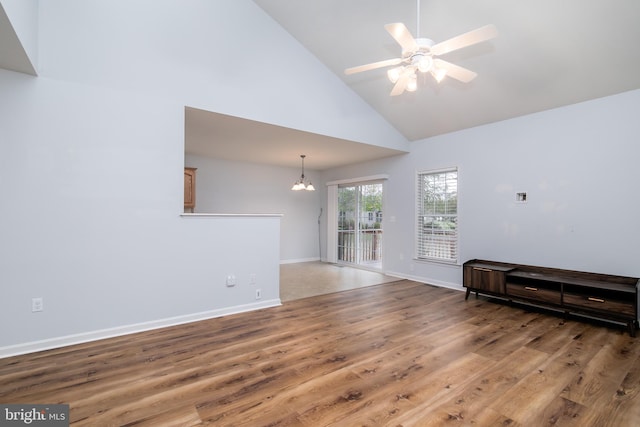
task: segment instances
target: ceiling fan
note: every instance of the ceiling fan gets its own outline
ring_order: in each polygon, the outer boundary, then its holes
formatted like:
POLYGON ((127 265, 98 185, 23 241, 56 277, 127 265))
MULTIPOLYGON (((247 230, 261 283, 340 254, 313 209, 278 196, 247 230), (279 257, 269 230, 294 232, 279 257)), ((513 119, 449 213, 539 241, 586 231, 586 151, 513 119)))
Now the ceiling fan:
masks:
MULTIPOLYGON (((402 51, 401 57, 381 61, 346 69, 344 73, 348 75, 356 73, 396 65, 400 66, 388 70, 387 75, 391 82, 395 84, 390 94, 392 96, 400 95, 405 91, 415 91, 417 87, 417 71, 424 73, 428 72, 435 78, 438 83, 446 76, 450 77, 465 83, 469 82, 477 76, 475 72, 438 58, 438 56, 491 39, 497 36, 497 29, 493 24, 487 25, 436 44, 432 40, 418 37, 414 38, 403 23, 385 24, 385 28, 401 47, 402 51)), ((417 28, 420 28, 420 0, 417 0, 417 28)))

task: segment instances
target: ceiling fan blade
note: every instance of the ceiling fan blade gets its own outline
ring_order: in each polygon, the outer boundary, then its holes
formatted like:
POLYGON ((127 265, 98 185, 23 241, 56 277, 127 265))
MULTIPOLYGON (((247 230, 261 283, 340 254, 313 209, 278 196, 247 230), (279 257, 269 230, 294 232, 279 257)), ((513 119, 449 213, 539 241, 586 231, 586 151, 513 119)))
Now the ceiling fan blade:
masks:
POLYGON ((345 74, 348 75, 361 72, 370 70, 399 64, 402 62, 402 58, 395 58, 393 59, 385 60, 377 62, 359 66, 349 68, 345 70, 345 74))
POLYGON ((405 90, 408 84, 411 77, 412 73, 405 70, 400 76, 398 80, 394 86, 390 94, 390 96, 396 96, 402 94, 405 90))
POLYGON ((389 33, 398 43, 402 48, 403 52, 412 52, 418 49, 417 42, 403 23, 393 23, 391 24, 386 24, 385 28, 389 33))
POLYGON ((431 51, 432 55, 441 55, 475 44, 491 39, 497 36, 498 33, 496 28, 493 24, 489 24, 480 28, 473 30, 432 46, 431 51))
POLYGON ((477 73, 467 69, 440 59, 434 59, 434 66, 439 69, 442 69, 446 71, 446 76, 448 76, 464 83, 467 83, 474 79, 477 75, 477 73))

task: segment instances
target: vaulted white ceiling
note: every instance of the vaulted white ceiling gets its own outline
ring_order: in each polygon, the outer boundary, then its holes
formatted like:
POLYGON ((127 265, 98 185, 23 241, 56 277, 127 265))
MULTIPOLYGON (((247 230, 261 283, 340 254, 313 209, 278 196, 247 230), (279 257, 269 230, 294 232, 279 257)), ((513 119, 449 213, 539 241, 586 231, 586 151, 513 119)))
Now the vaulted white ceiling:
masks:
MULTIPOLYGON (((640 0, 420 0, 420 28, 417 28, 417 0, 253 0, 268 14, 410 141, 420 140, 438 135, 602 97, 640 88, 640 0), (414 35, 433 39, 436 43, 488 24, 494 24, 498 30, 498 38, 444 55, 443 59, 479 73, 476 79, 467 84, 448 78, 438 85, 429 75, 419 80, 418 91, 394 97, 388 96, 393 86, 386 76, 386 68, 347 76, 343 73, 346 68, 400 56, 401 49, 384 28, 385 23, 403 22, 414 35)), ((304 149, 310 152, 310 160, 324 153, 323 165, 309 164, 321 169, 372 157, 384 157, 395 153, 360 144, 353 147, 353 156, 342 156, 336 145, 326 150, 311 150, 322 146, 313 144, 304 149)), ((217 150, 231 158, 236 155, 233 144, 217 150)), ((267 158, 274 153, 262 153, 256 145, 252 156, 267 158)), ((288 157, 295 157, 290 145, 288 157)), ((211 127, 209 137, 216 137, 211 127)), ((287 152, 282 145, 282 156, 287 152)))
POLYGON ((0 3, 0 68, 6 69, 33 75, 36 75, 36 71, 13 25, 8 16, 4 6, 0 3))
MULTIPOLYGON (((437 135, 640 88, 640 0, 421 0, 420 28, 417 28, 417 0, 253 0, 256 4, 411 142, 437 135), (400 56, 400 48, 385 30, 384 24, 402 21, 414 35, 433 39, 436 43, 487 24, 494 24, 500 33, 495 39, 445 55, 443 59, 477 72, 479 77, 466 84, 447 78, 439 85, 429 77, 419 80, 418 91, 394 97, 389 96, 392 86, 383 69, 345 76, 345 68, 400 56)), ((309 154, 308 168, 321 169, 398 154, 399 151, 347 141, 194 109, 186 108, 186 135, 187 151, 208 156, 213 150, 216 157, 291 166, 299 165, 299 154, 309 154), (216 141, 227 141, 235 135, 234 142, 216 146, 216 141)), ((34 70, 4 10, 0 6, 0 68, 34 74, 34 70)), ((260 47, 260 35, 256 34, 256 48, 260 47)))
POLYGON ((420 28, 417 28, 417 0, 253 0, 405 136, 411 141, 640 88, 640 0, 421 0, 420 28), (401 49, 384 28, 385 23, 403 22, 412 33, 439 42, 488 24, 494 24, 500 33, 496 39, 444 55, 443 59, 477 72, 477 78, 466 85, 448 77, 439 85, 428 75, 418 81, 418 91, 394 97, 388 96, 393 86, 382 69, 346 76, 343 72, 345 68, 400 56, 401 49))
POLYGON ((389 148, 363 144, 351 141, 245 119, 188 107, 185 112, 185 137, 188 154, 234 161, 239 161, 287 167, 300 167, 301 161, 299 156, 303 154, 307 156, 305 165, 307 169, 322 170, 398 155, 405 152, 389 148))

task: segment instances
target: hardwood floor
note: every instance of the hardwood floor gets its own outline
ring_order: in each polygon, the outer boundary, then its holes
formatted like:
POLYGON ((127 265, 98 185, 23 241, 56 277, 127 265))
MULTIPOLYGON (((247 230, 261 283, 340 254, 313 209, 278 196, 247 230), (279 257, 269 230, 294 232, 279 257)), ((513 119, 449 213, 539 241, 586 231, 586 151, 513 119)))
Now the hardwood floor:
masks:
POLYGON ((72 426, 144 425, 287 426, 436 426, 440 425, 511 426, 637 426, 640 422, 640 339, 624 334, 624 330, 586 323, 491 302, 484 298, 464 300, 464 293, 425 285, 406 280, 288 302, 282 306, 49 351, 0 360, 0 403, 69 403, 72 426))

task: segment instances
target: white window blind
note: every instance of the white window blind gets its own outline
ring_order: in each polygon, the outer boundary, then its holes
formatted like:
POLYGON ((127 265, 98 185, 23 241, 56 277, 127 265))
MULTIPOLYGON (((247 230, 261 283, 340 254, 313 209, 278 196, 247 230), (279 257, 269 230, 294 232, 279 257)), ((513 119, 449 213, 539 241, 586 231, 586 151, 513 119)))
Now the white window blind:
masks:
POLYGON ((420 172, 417 176, 417 212, 416 237, 417 241, 416 250, 418 259, 429 259, 455 263, 458 259, 458 228, 457 205, 457 169, 450 169, 441 171, 429 172, 420 172))

